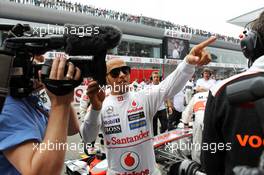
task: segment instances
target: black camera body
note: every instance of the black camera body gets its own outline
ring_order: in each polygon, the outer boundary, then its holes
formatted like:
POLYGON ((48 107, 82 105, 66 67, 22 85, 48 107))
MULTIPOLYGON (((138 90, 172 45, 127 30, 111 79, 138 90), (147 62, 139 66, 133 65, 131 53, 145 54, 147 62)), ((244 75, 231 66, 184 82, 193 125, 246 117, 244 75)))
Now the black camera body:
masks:
MULTIPOLYGON (((32 58, 37 55, 41 55, 49 51, 59 50, 64 52, 69 55, 68 61, 70 61, 81 70, 81 74, 82 78, 86 77, 91 77, 95 80, 97 80, 100 85, 106 84, 106 64, 105 59, 107 50, 114 48, 119 44, 122 35, 120 30, 113 26, 106 26, 84 25, 80 26, 68 24, 64 26, 64 31, 63 35, 59 35, 33 36, 28 25, 17 24, 16 26, 12 26, 12 28, 9 32, 8 38, 3 42, 4 50, 0 50, 0 65, 5 68, 0 71, 3 79, 0 82, 0 95, 1 101, 5 101, 2 98, 8 95, 20 98, 29 95, 33 90, 33 79, 38 79, 38 71, 42 68, 42 81, 50 91, 57 95, 65 95, 71 91, 82 82, 82 79, 80 81, 70 80, 49 80, 49 73, 52 64, 52 60, 48 60, 41 66, 34 63, 32 58), (80 36, 79 33, 84 34, 88 29, 97 27, 97 33, 90 33, 87 35, 80 36)), ((0 104, 0 112, 1 110, 2 104, 0 104)))

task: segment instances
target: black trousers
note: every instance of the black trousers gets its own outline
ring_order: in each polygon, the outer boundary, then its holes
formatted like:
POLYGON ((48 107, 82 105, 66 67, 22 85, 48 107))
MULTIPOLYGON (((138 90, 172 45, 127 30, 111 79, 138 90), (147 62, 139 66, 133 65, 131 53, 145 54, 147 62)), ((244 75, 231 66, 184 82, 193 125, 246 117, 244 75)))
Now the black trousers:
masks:
POLYGON ((158 112, 154 115, 153 120, 153 133, 155 137, 158 133, 158 118, 161 124, 160 131, 160 133, 164 133, 168 128, 168 124, 167 113, 166 109, 162 109, 164 110, 156 111, 158 112))
POLYGON ((169 131, 177 128, 178 123, 179 124, 182 114, 182 112, 180 112, 174 109, 172 114, 170 116, 169 114, 168 123, 168 129, 169 131))

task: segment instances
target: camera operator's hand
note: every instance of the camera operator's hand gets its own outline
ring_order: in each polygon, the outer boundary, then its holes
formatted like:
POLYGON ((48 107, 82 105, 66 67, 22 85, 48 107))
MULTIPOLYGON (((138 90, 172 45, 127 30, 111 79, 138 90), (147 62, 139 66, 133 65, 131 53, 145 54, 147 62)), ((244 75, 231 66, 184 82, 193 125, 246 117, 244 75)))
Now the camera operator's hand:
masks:
POLYGON ((188 63, 193 65, 197 65, 200 66, 205 65, 211 62, 211 56, 209 52, 205 50, 206 47, 216 41, 216 37, 211 37, 205 41, 193 47, 189 54, 185 58, 188 63))
POLYGON ((87 91, 87 95, 89 96, 91 105, 92 105, 92 109, 97 110, 101 110, 103 101, 104 101, 105 97, 105 91, 101 89, 100 88, 97 82, 95 81, 91 81, 88 86, 87 91))
MULTIPOLYGON (((50 74, 49 79, 58 80, 79 80, 81 76, 81 72, 79 68, 75 67, 72 63, 69 62, 67 63, 65 58, 57 58, 53 60, 53 62, 50 74), (66 76, 64 73, 67 65, 68 69, 66 76)), ((73 91, 63 96, 57 96, 49 91, 47 89, 47 92, 50 98, 51 102, 51 106, 58 106, 64 104, 69 104, 73 101, 73 97, 74 95, 73 91)))

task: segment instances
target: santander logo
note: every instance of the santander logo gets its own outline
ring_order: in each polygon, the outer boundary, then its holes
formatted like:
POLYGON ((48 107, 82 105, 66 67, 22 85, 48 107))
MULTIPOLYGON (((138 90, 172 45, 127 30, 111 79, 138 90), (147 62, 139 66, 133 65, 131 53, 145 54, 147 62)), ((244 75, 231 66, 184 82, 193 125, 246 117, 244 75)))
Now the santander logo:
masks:
POLYGON ((127 152, 126 152, 121 155, 120 160, 122 168, 123 168, 128 171, 130 171, 136 169, 138 166, 140 161, 139 156, 134 152, 129 152, 131 151, 127 152))

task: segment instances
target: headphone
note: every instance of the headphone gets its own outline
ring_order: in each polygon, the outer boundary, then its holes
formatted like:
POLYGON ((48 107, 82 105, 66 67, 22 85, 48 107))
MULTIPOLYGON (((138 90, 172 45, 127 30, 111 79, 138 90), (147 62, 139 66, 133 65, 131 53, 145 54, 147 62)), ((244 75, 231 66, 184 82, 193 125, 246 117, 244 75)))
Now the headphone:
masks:
POLYGON ((251 66, 254 61, 260 56, 262 55, 264 50, 264 46, 262 42, 261 37, 256 31, 252 30, 245 30, 244 32, 243 30, 243 35, 240 43, 242 51, 245 57, 249 59, 248 65, 251 66), (258 44, 260 44, 260 47, 258 47, 258 44), (261 48, 263 49, 260 49, 261 48))

